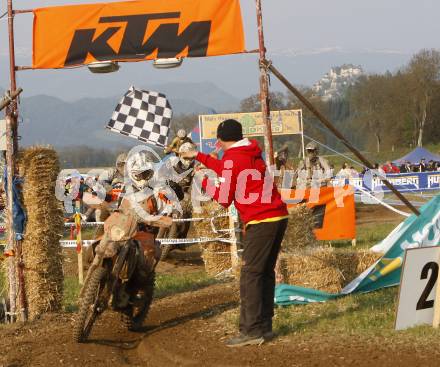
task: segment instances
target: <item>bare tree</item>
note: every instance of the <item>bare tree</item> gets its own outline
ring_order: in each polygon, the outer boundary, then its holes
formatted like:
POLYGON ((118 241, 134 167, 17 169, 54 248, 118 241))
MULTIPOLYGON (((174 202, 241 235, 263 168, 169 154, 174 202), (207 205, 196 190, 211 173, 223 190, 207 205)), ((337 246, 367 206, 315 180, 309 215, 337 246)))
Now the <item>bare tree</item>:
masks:
POLYGON ((409 92, 412 98, 414 126, 414 134, 416 138, 417 146, 422 147, 424 134, 426 125, 432 122, 432 116, 430 112, 434 95, 439 88, 440 70, 440 52, 433 49, 427 50, 425 49, 414 55, 409 64, 407 70, 407 74, 410 81, 411 88, 409 92))

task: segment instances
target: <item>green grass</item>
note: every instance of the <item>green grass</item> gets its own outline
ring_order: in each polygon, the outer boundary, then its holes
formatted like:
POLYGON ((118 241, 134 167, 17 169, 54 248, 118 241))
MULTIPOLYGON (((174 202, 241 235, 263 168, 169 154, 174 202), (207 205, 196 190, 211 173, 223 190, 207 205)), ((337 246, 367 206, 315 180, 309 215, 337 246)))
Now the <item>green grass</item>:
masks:
MULTIPOLYGON (((356 248, 369 248, 377 244, 385 238, 398 224, 386 222, 387 223, 370 223, 357 226, 356 241, 356 248)), ((329 241, 331 245, 336 248, 342 248, 351 247, 351 241, 344 241, 329 241)))
POLYGON ((71 276, 64 278, 64 283, 63 306, 63 310, 67 312, 75 312, 77 309, 77 301, 80 289, 81 288, 78 281, 78 277, 71 276))
POLYGON ((170 295, 184 292, 188 291, 192 291, 214 284, 219 281, 209 276, 203 271, 194 272, 183 274, 157 274, 156 281, 155 298, 162 298, 170 295))
POLYGON ((275 327, 280 334, 299 333, 334 333, 349 334, 356 333, 371 334, 384 333, 393 329, 395 312, 395 303, 397 292, 397 287, 374 292, 369 294, 353 295, 324 303, 314 303, 306 305, 278 308, 276 314, 274 321, 275 327))
MULTIPOLYGON (((192 291, 217 283, 217 280, 209 276, 203 271, 197 271, 184 274, 164 274, 158 273, 156 276, 155 298, 161 298, 175 294, 188 291, 192 291)), ((63 310, 67 312, 75 312, 77 309, 77 301, 80 289, 77 277, 65 277, 64 283, 63 310)))
POLYGON ((317 303, 277 308, 274 320, 274 328, 280 335, 295 334, 311 335, 316 334, 328 334, 345 336, 352 335, 387 337, 386 338, 405 335, 411 338, 439 338, 440 331, 427 326, 420 326, 397 332, 393 329, 397 304, 398 287, 393 287, 366 294, 351 295, 323 303, 317 303))

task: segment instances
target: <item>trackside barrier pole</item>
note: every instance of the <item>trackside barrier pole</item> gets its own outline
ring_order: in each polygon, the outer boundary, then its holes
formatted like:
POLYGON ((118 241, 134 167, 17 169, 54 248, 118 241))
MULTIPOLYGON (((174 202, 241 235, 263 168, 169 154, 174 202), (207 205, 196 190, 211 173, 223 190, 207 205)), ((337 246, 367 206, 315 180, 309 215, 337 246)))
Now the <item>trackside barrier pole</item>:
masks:
POLYGON ((81 206, 81 202, 82 201, 78 200, 75 203, 75 207, 76 211, 75 215, 76 237, 76 247, 78 258, 78 276, 79 284, 82 285, 84 284, 84 274, 83 263, 82 244, 81 221, 81 210, 80 212, 81 206))

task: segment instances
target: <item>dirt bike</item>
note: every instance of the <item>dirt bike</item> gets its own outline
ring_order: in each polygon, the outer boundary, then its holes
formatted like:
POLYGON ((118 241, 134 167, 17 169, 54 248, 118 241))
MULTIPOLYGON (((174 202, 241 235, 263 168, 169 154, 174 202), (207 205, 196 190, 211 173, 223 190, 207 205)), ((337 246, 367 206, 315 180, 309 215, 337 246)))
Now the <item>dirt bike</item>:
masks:
MULTIPOLYGON (((104 224, 104 234, 93 244, 94 256, 93 261, 88 271, 80 296, 79 310, 73 324, 73 339, 77 342, 85 342, 89 335, 96 320, 105 310, 109 308, 120 313, 123 322, 130 331, 139 329, 148 313, 152 301, 155 283, 155 268, 160 258, 160 250, 155 241, 155 230, 151 227, 169 226, 172 221, 163 217, 158 218, 155 222, 138 224, 136 217, 126 208, 124 209, 124 200, 121 205, 122 209, 111 214, 104 224)), ((151 203, 146 203, 149 207, 151 203)))

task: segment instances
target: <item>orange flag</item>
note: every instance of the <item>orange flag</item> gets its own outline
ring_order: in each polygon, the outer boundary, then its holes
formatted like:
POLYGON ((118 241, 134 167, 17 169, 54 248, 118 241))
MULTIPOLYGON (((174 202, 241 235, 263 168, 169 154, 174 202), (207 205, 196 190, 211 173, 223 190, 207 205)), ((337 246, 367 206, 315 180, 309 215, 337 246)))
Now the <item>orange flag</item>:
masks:
POLYGON ((99 61, 137 61, 176 57, 198 57, 223 55, 243 52, 245 48, 242 20, 239 0, 147 0, 149 1, 132 1, 39 8, 34 10, 33 47, 33 68, 37 69, 69 67, 99 61))

